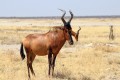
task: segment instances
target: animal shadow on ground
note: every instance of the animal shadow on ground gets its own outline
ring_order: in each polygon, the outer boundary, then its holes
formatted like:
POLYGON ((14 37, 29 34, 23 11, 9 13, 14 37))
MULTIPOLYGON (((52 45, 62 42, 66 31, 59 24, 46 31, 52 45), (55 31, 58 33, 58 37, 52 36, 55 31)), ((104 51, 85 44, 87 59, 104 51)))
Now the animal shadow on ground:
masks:
POLYGON ((55 74, 54 72, 53 78, 64 79, 73 80, 75 79, 71 79, 70 75, 71 77, 71 72, 67 70, 63 70, 59 71, 58 70, 55 74))
POLYGON ((95 80, 89 76, 85 75, 81 73, 77 74, 79 75, 72 74, 72 72, 66 69, 63 70, 59 71, 58 70, 55 74, 54 72, 53 78, 57 78, 59 80, 59 79, 62 80, 95 80))

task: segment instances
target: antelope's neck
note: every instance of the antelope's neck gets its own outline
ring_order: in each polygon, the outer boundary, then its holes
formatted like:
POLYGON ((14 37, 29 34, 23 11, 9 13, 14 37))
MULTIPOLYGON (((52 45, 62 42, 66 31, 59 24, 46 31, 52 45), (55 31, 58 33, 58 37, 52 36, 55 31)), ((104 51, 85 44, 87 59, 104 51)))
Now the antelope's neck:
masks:
POLYGON ((65 29, 60 27, 59 27, 54 31, 53 31, 52 35, 52 39, 53 43, 61 45, 59 44, 63 44, 63 46, 66 41, 65 33, 65 29))

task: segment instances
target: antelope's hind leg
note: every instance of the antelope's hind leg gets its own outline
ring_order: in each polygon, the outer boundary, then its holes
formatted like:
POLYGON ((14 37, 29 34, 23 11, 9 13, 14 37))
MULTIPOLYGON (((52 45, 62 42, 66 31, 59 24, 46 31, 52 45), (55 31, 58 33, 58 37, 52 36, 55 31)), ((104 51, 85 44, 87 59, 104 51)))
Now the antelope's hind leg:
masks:
POLYGON ((30 80, 31 76, 30 78, 30 52, 29 54, 27 50, 26 49, 27 57, 27 63, 28 75, 28 80, 30 80))
POLYGON ((30 69, 32 73, 34 75, 35 75, 32 65, 32 64, 34 60, 36 55, 31 52, 31 50, 25 49, 26 51, 27 59, 27 63, 28 75, 28 80, 32 79, 31 78, 30 73, 30 69))
POLYGON ((36 76, 35 75, 34 71, 32 65, 32 64, 36 56, 36 55, 32 53, 30 57, 30 68, 32 75, 36 76))

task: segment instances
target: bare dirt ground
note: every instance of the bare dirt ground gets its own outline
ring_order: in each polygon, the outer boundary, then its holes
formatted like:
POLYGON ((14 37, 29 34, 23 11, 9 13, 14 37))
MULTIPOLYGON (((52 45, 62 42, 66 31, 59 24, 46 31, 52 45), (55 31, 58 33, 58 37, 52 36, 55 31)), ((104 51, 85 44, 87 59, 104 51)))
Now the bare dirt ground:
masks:
MULTIPOLYGON (((58 56, 57 57, 54 76, 49 78, 48 75, 48 63, 47 56, 37 56, 33 63, 33 67, 36 74, 36 77, 32 76, 31 77, 32 80, 42 80, 40 79, 47 80, 120 80, 120 18, 77 18, 73 20, 71 24, 74 32, 75 31, 76 32, 80 25, 82 29, 80 32, 79 39, 77 43, 74 39, 74 45, 70 46, 67 41, 61 50, 58 56), (113 25, 114 30, 115 40, 109 40, 109 31, 110 25, 113 25)), ((21 40, 27 35, 33 33, 45 33, 50 30, 52 26, 57 26, 62 25, 62 24, 61 20, 57 19, 0 19, 0 71, 0 80, 26 80, 28 79, 27 72, 27 68, 26 59, 22 61, 20 55, 19 51, 20 45, 21 40)))

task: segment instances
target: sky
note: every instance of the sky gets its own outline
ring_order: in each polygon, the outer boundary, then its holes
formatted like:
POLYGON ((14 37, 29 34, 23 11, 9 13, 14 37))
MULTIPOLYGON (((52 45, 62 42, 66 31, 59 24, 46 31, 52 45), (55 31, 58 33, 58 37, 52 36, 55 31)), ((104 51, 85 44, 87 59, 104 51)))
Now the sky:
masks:
POLYGON ((0 0, 0 17, 40 17, 44 16, 42 17, 51 16, 61 16, 62 14, 62 12, 57 9, 61 9, 66 10, 67 14, 65 15, 67 16, 71 15, 69 14, 69 10, 71 10, 73 12, 74 16, 103 16, 116 15, 120 15, 120 0, 0 0))

